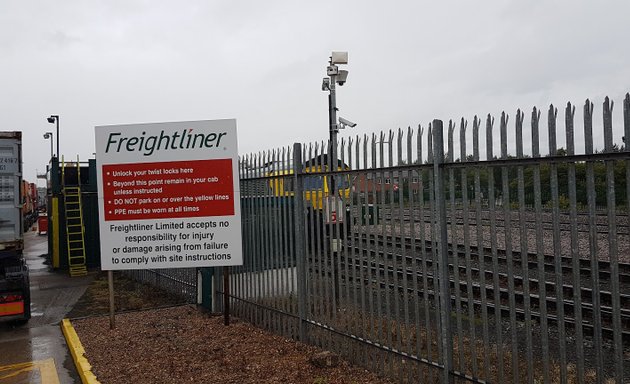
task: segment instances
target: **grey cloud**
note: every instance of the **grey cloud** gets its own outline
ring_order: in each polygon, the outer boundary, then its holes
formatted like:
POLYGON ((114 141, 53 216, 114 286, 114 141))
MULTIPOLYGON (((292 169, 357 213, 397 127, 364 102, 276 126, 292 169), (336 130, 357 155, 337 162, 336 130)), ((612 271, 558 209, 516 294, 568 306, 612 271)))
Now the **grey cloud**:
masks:
POLYGON ((52 127, 44 120, 49 114, 61 114, 62 150, 69 157, 89 158, 94 150, 93 126, 107 124, 237 117, 241 152, 257 151, 295 142, 327 139, 327 98, 320 88, 330 50, 349 50, 350 56, 348 83, 338 91, 340 114, 359 123, 355 131, 343 132, 342 137, 429 122, 432 118, 456 119, 489 113, 498 116, 503 109, 513 117, 517 107, 529 113, 533 104, 545 109, 551 101, 562 107, 569 99, 580 105, 588 96, 600 104, 605 93, 618 98, 630 89, 629 50, 625 49, 630 27, 626 20, 630 7, 628 1, 580 2, 565 0, 550 2, 499 1, 469 2, 401 1, 386 3, 358 1, 291 2, 282 0, 233 2, 120 0, 86 2, 77 0, 59 2, 3 0, 0 4, 0 106, 4 127, 26 131, 25 176, 33 181, 35 169, 44 169, 49 149, 40 134, 52 127))

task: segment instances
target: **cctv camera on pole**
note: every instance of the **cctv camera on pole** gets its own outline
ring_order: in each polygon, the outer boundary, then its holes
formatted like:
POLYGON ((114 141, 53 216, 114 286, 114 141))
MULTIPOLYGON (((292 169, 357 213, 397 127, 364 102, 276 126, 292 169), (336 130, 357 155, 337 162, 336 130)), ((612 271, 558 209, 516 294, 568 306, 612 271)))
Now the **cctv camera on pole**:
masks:
MULTIPOLYGON (((348 72, 347 70, 339 70, 338 64, 348 64, 348 52, 343 52, 335 51, 331 53, 327 72, 328 77, 324 78, 322 85, 322 91, 329 91, 329 117, 330 153, 335 162, 336 160, 337 134, 341 124, 337 124, 337 118, 336 114, 337 110, 336 103, 336 85, 339 84, 340 86, 344 85, 347 80, 348 72)), ((334 191, 334 184, 331 190, 334 191)), ((346 124, 344 124, 350 126, 352 125, 346 124)))
POLYGON ((348 127, 352 128, 356 127, 357 123, 353 122, 343 118, 344 117, 339 117, 339 122, 341 126, 341 129, 348 127))
POLYGON ((353 127, 357 124, 343 118, 337 119, 336 92, 336 84, 342 86, 346 83, 348 75, 348 70, 339 70, 339 65, 344 65, 348 63, 348 52, 332 52, 326 71, 327 77, 324 78, 322 84, 322 91, 329 91, 329 131, 330 139, 328 155, 330 159, 328 162, 328 171, 332 174, 326 178, 329 188, 329 194, 323 202, 324 207, 324 224, 334 224, 333 231, 330 235, 330 250, 335 253, 341 249, 341 229, 338 225, 344 223, 345 205, 338 192, 335 180, 334 173, 338 171, 339 163, 337 152, 337 134, 339 130, 347 127, 353 127))

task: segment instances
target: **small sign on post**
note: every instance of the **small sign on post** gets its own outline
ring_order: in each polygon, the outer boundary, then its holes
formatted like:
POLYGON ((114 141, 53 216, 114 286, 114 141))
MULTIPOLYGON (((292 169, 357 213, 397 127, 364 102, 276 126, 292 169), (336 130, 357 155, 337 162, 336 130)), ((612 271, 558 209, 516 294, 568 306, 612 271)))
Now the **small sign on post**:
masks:
POLYGON ((241 222, 236 124, 235 119, 202 121, 105 126, 95 127, 101 257, 102 270, 117 270, 232 266, 242 264, 241 222))

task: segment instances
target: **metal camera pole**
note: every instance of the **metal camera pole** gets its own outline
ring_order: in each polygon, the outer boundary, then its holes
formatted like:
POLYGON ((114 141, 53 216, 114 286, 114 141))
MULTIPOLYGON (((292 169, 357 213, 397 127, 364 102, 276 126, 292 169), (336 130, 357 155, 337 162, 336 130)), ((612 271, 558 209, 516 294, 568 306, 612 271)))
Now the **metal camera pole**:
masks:
MULTIPOLYGON (((337 83, 341 86, 345 84, 349 72, 345 70, 339 70, 338 64, 348 64, 348 52, 333 52, 330 57, 329 63, 327 67, 327 77, 323 78, 322 91, 329 91, 329 125, 330 147, 328 154, 331 158, 329 166, 329 172, 336 171, 338 166, 337 145, 337 136, 340 126, 337 120, 336 91, 336 87, 337 83)), ((336 195, 336 188, 334 176, 331 176, 331 181, 329 188, 332 196, 336 195)), ((343 120, 340 128, 345 128, 344 121, 351 124, 350 126, 355 126, 356 124, 343 120)))
MULTIPOLYGON (((329 96, 329 124, 330 146, 330 152, 329 150, 330 157, 329 172, 337 169, 332 167, 337 161, 337 135, 338 131, 337 120, 336 93, 336 74, 338 70, 337 66, 332 63, 332 56, 328 70, 330 79, 329 96)), ((335 197, 336 194, 335 177, 331 175, 330 190, 330 194, 335 197)))

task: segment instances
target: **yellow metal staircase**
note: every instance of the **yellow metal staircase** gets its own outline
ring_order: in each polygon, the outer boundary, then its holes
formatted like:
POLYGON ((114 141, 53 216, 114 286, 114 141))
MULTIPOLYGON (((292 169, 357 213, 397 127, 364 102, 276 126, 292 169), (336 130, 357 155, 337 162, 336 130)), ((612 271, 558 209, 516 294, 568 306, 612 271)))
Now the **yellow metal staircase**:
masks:
POLYGON ((79 158, 77 157, 76 167, 77 181, 76 185, 66 185, 65 172, 66 165, 62 157, 62 184, 64 200, 64 208, 66 220, 66 231, 69 272, 72 277, 87 275, 85 248, 81 195, 81 184, 79 158))

